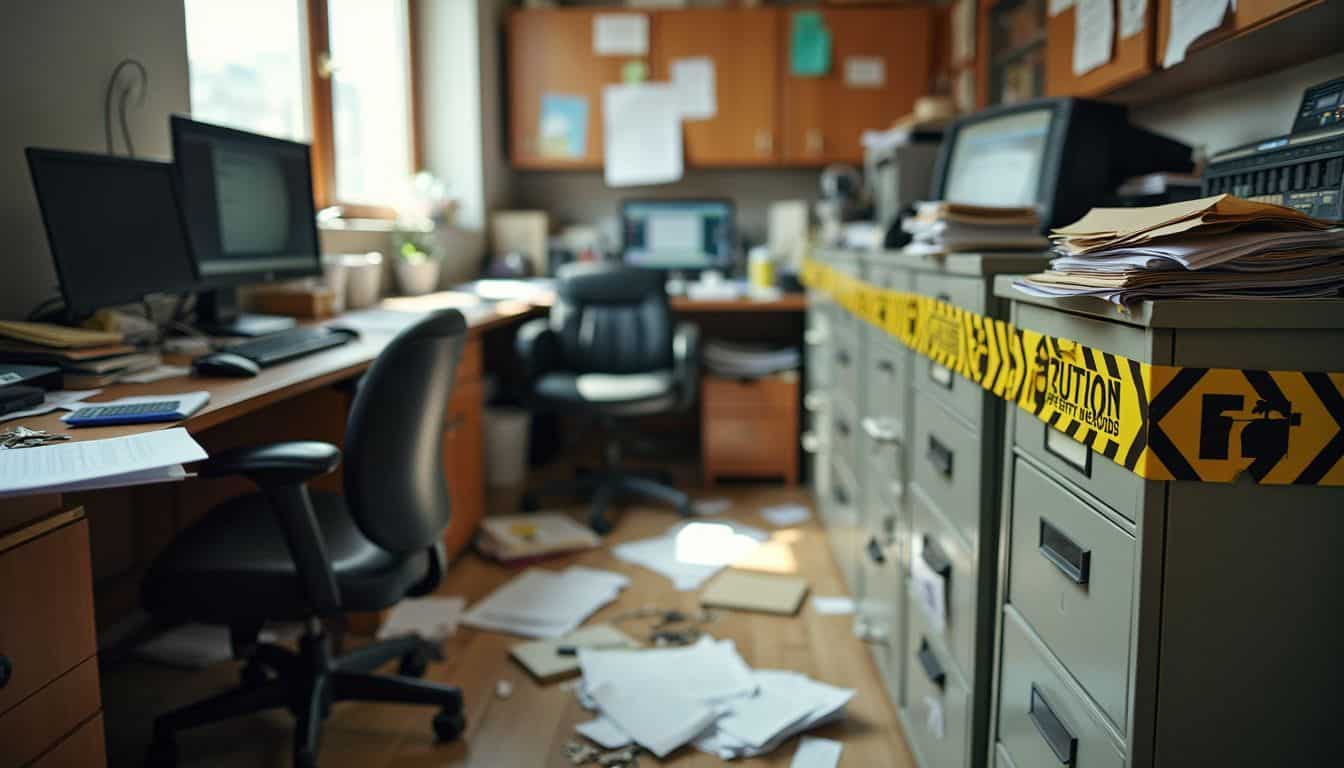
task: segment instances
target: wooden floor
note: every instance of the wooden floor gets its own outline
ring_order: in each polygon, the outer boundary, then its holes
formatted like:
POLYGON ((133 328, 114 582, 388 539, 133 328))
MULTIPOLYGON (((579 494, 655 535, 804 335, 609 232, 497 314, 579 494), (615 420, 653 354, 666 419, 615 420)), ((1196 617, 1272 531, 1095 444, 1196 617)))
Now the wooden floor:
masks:
MULTIPOLYGON (((564 683, 538 684, 506 655, 519 638, 462 628, 446 645, 447 659, 431 667, 428 678, 463 686, 469 725, 463 742, 436 746, 430 727, 431 709, 382 704, 337 703, 325 727, 320 764, 327 767, 404 768, 435 766, 478 766, 485 768, 568 766, 562 747, 574 737, 573 725, 591 718, 564 683), (498 699, 495 685, 503 679, 513 683, 512 696, 498 699)), ((725 611, 708 629, 713 636, 732 639, 749 666, 795 670, 827 683, 857 689, 844 720, 813 732, 844 743, 841 766, 908 768, 913 761, 868 651, 851 633, 851 616, 818 616, 808 603, 794 618, 725 611)), ((234 663, 221 664, 201 672, 182 672, 135 661, 104 668, 103 679, 109 754, 113 766, 139 765, 155 713, 193 701, 234 683, 237 673, 234 663)), ((277 712, 191 731, 180 738, 181 766, 288 766, 291 720, 285 712, 277 712)), ((815 595, 843 595, 842 580, 816 520, 796 528, 777 531, 765 552, 773 566, 806 576, 815 595)), ((618 601, 599 612, 592 622, 644 605, 696 609, 696 592, 676 592, 665 577, 615 559, 605 548, 546 563, 543 567, 561 568, 572 562, 624 572, 634 580, 618 601)), ((510 578, 513 572, 469 554, 451 568, 440 594, 465 596, 470 604, 510 578)), ((810 500, 802 490, 750 486, 712 495, 734 501, 728 517, 768 530, 772 528, 756 512, 765 505, 810 500)), ((663 509, 631 507, 620 513, 611 541, 649 537, 663 531, 677 520, 663 509)), ((640 765, 709 766, 723 762, 687 746, 660 762, 645 754, 640 765)), ((768 756, 735 763, 744 766, 788 766, 797 745, 795 738, 768 756)))

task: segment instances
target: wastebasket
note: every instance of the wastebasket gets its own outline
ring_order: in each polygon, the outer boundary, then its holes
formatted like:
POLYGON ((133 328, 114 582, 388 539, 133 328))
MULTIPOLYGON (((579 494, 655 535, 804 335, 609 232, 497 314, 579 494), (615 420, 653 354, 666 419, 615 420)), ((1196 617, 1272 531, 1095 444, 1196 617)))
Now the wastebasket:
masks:
POLYGON ((492 487, 509 487, 521 485, 525 479, 527 464, 530 414, 522 408, 490 406, 485 409, 485 451, 487 484, 492 487))

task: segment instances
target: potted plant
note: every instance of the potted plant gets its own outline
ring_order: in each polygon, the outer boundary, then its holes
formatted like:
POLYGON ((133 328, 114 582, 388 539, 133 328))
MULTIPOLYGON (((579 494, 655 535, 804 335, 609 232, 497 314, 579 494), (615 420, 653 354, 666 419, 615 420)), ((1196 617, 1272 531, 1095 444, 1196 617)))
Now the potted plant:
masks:
POLYGON ((433 229, 425 231, 417 229, 398 229, 395 235, 395 257, 394 270, 402 294, 414 296, 434 292, 438 287, 440 275, 441 262, 435 253, 433 229))

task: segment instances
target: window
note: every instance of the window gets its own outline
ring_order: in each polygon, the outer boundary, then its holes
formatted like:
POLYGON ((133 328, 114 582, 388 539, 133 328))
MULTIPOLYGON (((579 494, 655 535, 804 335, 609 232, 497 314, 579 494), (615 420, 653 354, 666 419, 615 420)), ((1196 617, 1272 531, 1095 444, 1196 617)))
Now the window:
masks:
POLYGON ((192 111, 197 119, 313 143, 314 190, 319 206, 341 205, 354 216, 386 216, 407 197, 416 163, 410 20, 407 0, 185 0, 192 111))

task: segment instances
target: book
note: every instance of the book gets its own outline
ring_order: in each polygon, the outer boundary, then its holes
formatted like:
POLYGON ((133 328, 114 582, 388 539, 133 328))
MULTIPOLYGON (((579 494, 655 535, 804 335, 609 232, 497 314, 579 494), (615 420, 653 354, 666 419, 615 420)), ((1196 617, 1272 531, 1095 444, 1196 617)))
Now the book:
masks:
POLYGON ((61 364, 104 358, 135 353, 136 347, 122 343, 79 348, 57 348, 9 339, 0 338, 0 359, 16 362, 29 362, 61 364))
POLYGON ((119 333, 70 327, 55 324, 21 321, 0 321, 0 337, 56 348, 83 348, 122 343, 125 338, 119 333))
POLYGON ((509 655, 540 682, 549 682, 577 674, 580 668, 576 649, 581 648, 606 649, 621 648, 634 649, 639 647, 639 642, 607 623, 579 629, 559 638, 528 642, 511 646, 509 655))
POLYGON ((711 582, 700 596, 701 606, 790 615, 797 613, 809 588, 806 579, 754 573, 731 569, 722 573, 711 582))
POLYGON ((485 555, 506 563, 594 548, 602 541, 593 531, 562 514, 543 514, 488 516, 482 522, 476 540, 476 548, 485 555))

